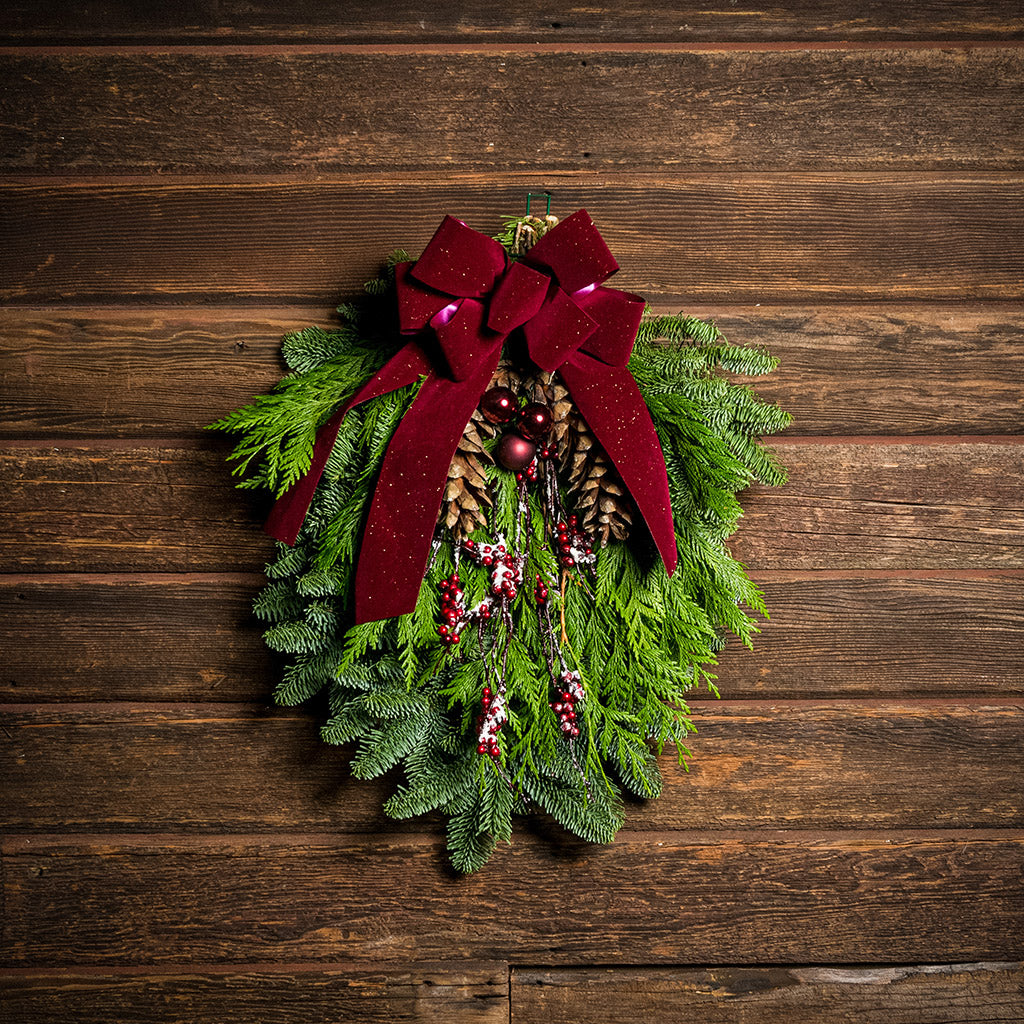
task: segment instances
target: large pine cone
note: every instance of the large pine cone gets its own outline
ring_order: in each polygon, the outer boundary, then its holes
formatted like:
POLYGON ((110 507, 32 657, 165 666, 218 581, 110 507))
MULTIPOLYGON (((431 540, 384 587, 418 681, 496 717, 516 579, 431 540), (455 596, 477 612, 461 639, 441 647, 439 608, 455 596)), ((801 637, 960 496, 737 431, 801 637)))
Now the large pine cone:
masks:
POLYGON ((466 539, 473 531, 486 524, 486 508, 493 504, 489 493, 485 466, 493 460, 483 447, 475 415, 467 426, 448 471, 448 478, 443 500, 441 521, 451 532, 456 542, 466 539))
POLYGON ((635 505, 614 465, 580 416, 575 412, 569 417, 568 434, 570 443, 568 465, 570 493, 581 517, 581 525, 602 547, 607 545, 610 539, 621 541, 628 537, 636 512, 635 505))

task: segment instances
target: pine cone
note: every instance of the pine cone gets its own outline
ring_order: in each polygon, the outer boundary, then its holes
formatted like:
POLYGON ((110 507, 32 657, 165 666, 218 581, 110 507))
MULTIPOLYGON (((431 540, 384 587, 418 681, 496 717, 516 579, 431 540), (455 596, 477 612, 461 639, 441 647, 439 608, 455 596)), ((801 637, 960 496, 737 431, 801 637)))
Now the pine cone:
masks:
POLYGON ((545 234, 559 223, 558 218, 551 213, 544 217, 534 216, 521 217, 516 225, 511 251, 515 255, 523 255, 545 234))
POLYGON ((447 482, 442 505, 441 522, 452 534, 456 542, 465 539, 476 529, 486 524, 485 509, 492 504, 484 465, 491 462, 491 457, 484 449, 475 416, 468 424, 449 468, 447 482))
POLYGON ((635 506, 618 472, 581 417, 574 412, 569 418, 568 428, 571 444, 568 462, 568 470, 571 495, 580 513, 582 528, 604 547, 612 539, 620 541, 627 539, 634 520, 635 506))

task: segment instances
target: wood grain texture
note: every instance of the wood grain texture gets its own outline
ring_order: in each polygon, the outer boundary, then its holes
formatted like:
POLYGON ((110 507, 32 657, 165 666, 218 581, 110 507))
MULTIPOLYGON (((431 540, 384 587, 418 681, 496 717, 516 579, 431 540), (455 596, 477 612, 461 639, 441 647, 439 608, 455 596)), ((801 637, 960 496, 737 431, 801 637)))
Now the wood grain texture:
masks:
MULTIPOLYGON (((1024 581, 1020 578, 918 579, 803 578, 762 583, 772 617, 750 651, 735 642, 721 657, 717 670, 722 696, 733 699, 840 698, 990 697, 1024 695, 1024 581)), ((262 582, 256 574, 244 578, 167 580, 160 577, 68 577, 0 579, 0 614, 8 641, 0 677, 0 702, 167 701, 267 702, 281 670, 263 644, 249 607, 262 582)))
POLYGON ((426 6, 409 0, 394 0, 385 7, 361 0, 342 3, 301 0, 283 6, 263 0, 190 0, 171 9, 152 0, 128 3, 124 0, 102 0, 83 7, 68 7, 53 0, 33 3, 13 0, 0 13, 0 37, 22 42, 167 42, 176 43, 287 42, 403 43, 492 41, 528 43, 653 41, 734 41, 890 39, 1012 39, 1024 36, 1024 23, 1018 5, 1000 0, 942 0, 891 6, 860 0, 830 4, 826 10, 809 0, 790 0, 743 10, 727 3, 695 4, 652 3, 634 0, 612 4, 588 3, 585 7, 526 0, 508 8, 476 0, 447 1, 426 6))
POLYGON ((349 960, 379 964, 435 959, 500 959, 516 964, 843 963, 911 963, 1015 958, 1024 924, 1024 899, 1018 883, 1024 866, 1024 833, 969 831, 959 833, 781 834, 631 834, 604 848, 518 837, 513 847, 499 849, 485 872, 459 880, 447 876, 439 841, 411 836, 288 838, 277 845, 267 836, 218 840, 98 838, 56 841, 13 836, 3 841, 6 925, 0 947, 10 966, 112 965, 117 964, 349 960))
MULTIPOLYGON (((755 570, 796 569, 1024 569, 1024 448, 1016 444, 779 444, 774 447, 791 474, 784 489, 751 488, 744 496, 745 519, 730 544, 739 559, 755 570)), ((224 458, 228 446, 213 439, 204 447, 129 448, 120 446, 12 447, 0 450, 0 511, 7 527, 0 537, 0 568, 4 571, 256 571, 270 558, 273 543, 259 530, 268 506, 249 492, 235 491, 224 458)))
POLYGON ((724 697, 932 697, 948 694, 1014 695, 1024 692, 1024 579, 855 579, 806 577, 789 581, 769 580, 762 583, 771 616, 750 651, 735 642, 720 657, 718 685, 724 697))
POLYGON ((306 970, 266 968, 262 969, 196 972, 184 966, 146 974, 76 971, 0 973, 0 990, 6 1024, 106 1024, 115 1020, 120 1024, 223 1024, 227 1021, 303 1024, 313 1021, 357 1021, 363 1024, 415 1024, 442 1019, 453 1024, 507 1024, 509 1017, 508 969, 503 965, 446 964, 388 969, 375 969, 325 966, 306 970))
MULTIPOLYGON (((1024 694, 1024 582, 1021 578, 886 580, 805 577, 791 581, 770 580, 762 584, 772 617, 750 651, 735 641, 719 659, 719 688, 728 699, 783 698, 1014 696, 1024 694)), ((282 670, 265 648, 250 607, 262 581, 256 574, 241 580, 191 579, 168 581, 158 577, 80 579, 71 577, 0 579, 0 616, 9 640, 0 674, 0 701, 182 700, 266 702, 282 670)))
POLYGON ((742 525, 729 544, 739 561, 758 569, 940 569, 1021 568, 1024 560, 1024 447, 1017 445, 930 444, 827 445, 781 443, 775 446, 790 475, 785 488, 773 490, 756 485, 745 494, 742 525))
POLYGON ((540 171, 613 168, 709 170, 1019 170, 1024 162, 1023 52, 1015 47, 976 50, 876 50, 546 52, 448 53, 124 54, 120 53, 15 55, 5 58, 0 103, 0 169, 8 173, 92 175, 142 173, 331 173, 379 168, 393 175, 416 170, 540 171))
POLYGON ((826 1020, 835 1024, 919 1024, 923 1021, 968 1024, 1010 1021, 1024 1014, 1024 971, 1020 962, 1005 962, 885 968, 789 968, 645 969, 513 970, 513 1020, 518 1024, 625 1024, 640 1021, 700 1019, 705 1024, 773 1024, 783 1019, 790 1024, 817 1024, 826 1020))
MULTIPOLYGON (((884 175, 687 176, 682 170, 669 176, 632 173, 542 176, 556 194, 560 214, 584 206, 593 215, 622 268, 614 284, 663 304, 859 301, 1017 299, 1024 297, 1024 235, 1017 228, 1024 197, 1024 178, 884 175)), ((404 176, 401 183, 356 177, 332 182, 63 184, 35 182, 0 186, 0 300, 9 303, 203 301, 307 302, 326 307, 357 292, 394 247, 420 252, 447 211, 483 231, 497 231, 504 216, 523 209, 526 190, 538 188, 537 176, 448 175, 404 176)))
POLYGON ((7 647, 0 673, 0 700, 73 702, 81 700, 186 701, 268 701, 281 670, 261 641, 262 626, 251 613, 252 600, 262 585, 262 577, 254 576, 241 580, 192 578, 170 582, 159 577, 63 579, 35 582, 30 579, 5 580, 0 576, 0 619, 5 625, 7 647))
MULTIPOLYGON (((199 424, 211 422, 274 385, 283 371, 278 345, 284 333, 313 324, 330 326, 339 322, 327 308, 310 306, 262 310, 239 308, 133 309, 93 307, 40 309, 12 306, 0 309, 0 438, 195 436, 199 424)), ((765 398, 776 401, 795 416, 787 435, 1007 434, 1024 431, 1024 364, 1019 357, 1024 315, 1015 309, 890 307, 874 305, 865 307, 769 308, 701 307, 690 312, 714 320, 732 342, 767 346, 781 361, 776 374, 751 382, 765 398)))
POLYGON ((122 449, 115 451, 105 448, 20 449, 0 453, 0 478, 7 487, 0 506, 6 524, 5 541, 0 539, 0 566, 2 570, 120 571, 143 570, 253 571, 262 568, 272 555, 274 542, 261 531, 270 502, 233 488, 223 457, 227 449, 211 439, 207 448, 122 449))
MULTIPOLYGON (((0 826, 5 832, 406 832, 423 824, 394 825, 380 807, 401 780, 400 772, 381 782, 365 783, 348 775, 349 752, 320 743, 312 715, 246 706, 48 705, 0 709, 5 742, 0 748, 0 775, 7 781, 0 826)), ((741 702, 737 704, 702 703, 693 709, 698 733, 688 744, 696 756, 688 774, 669 755, 661 759, 666 791, 658 800, 629 810, 628 830, 756 828, 1024 827, 1024 704, 802 704, 741 702)))

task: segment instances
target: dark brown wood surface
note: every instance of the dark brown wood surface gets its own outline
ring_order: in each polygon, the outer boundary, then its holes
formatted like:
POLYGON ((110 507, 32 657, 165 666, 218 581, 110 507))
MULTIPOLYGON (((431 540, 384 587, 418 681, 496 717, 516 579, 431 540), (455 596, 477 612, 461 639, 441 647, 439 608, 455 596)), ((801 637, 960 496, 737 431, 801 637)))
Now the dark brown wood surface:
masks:
POLYGON ((265 965, 252 969, 183 971, 179 968, 161 971, 97 973, 82 969, 0 972, 0 993, 8 1020, 45 1024, 111 1024, 163 1024, 172 1019, 186 1024, 222 1024, 226 1021, 271 1021, 275 1024, 308 1024, 312 1021, 357 1021, 361 1024, 410 1024, 441 1019, 452 1024, 505 1024, 509 1019, 509 971, 504 964, 441 965, 423 967, 370 969, 345 965, 300 969, 265 965))
MULTIPOLYGON (((818 569, 1024 570, 1024 446, 1017 443, 780 443, 773 446, 791 476, 785 489, 750 488, 746 495, 743 528, 730 542, 735 555, 755 570, 818 569)), ((0 448, 0 510, 12 527, 0 540, 0 566, 9 571, 257 571, 270 558, 274 544, 258 527, 270 506, 250 492, 236 492, 223 460, 230 446, 213 441, 197 446, 129 448, 120 443, 0 448)))
MULTIPOLYGON (((542 182, 557 191, 564 210, 585 206, 601 225, 622 269, 614 284, 665 305, 775 302, 1020 300, 1024 295, 1024 234, 1015 228, 1024 199, 1024 178, 1005 175, 960 176, 931 174, 693 175, 681 170, 670 174, 544 175, 542 182)), ((446 209, 480 228, 498 229, 504 216, 521 208, 524 191, 537 187, 537 175, 446 174, 332 181, 161 184, 158 177, 113 184, 39 182, 0 186, 0 299, 11 303, 248 301, 333 303, 358 291, 395 247, 417 252, 431 237, 446 209)))
MULTIPOLYGON (((310 325, 335 326, 339 319, 326 307, 139 309, 114 307, 48 308, 0 307, 0 380, 5 392, 0 408, 0 438, 172 437, 197 435, 198 429, 271 387, 284 370, 279 351, 281 335, 310 325)), ((795 417, 787 436, 860 435, 1013 434, 1023 423, 1024 369, 1019 344, 1024 314, 1015 307, 969 310, 954 306, 793 307, 687 307, 691 314, 713 319, 730 341, 766 345, 781 362, 775 374, 752 382, 763 396, 778 403, 795 417)))
POLYGON ((1024 972, 1019 961, 890 968, 714 968, 701 970, 669 969, 586 969, 551 971, 518 969, 513 972, 515 1024, 609 1024, 613 1022, 698 1019, 707 1024, 774 1024, 782 1019, 791 1024, 818 1024, 825 1019, 836 1024, 918 1024, 922 1021, 1001 1022, 1014 1019, 1019 1011, 1024 972))
POLYGON ((1017 5, 1007 0, 931 0, 927 3, 887 5, 861 0, 829 4, 826 10, 811 0, 791 0, 753 8, 724 3, 686 4, 625 2, 569 6, 526 0, 509 7, 473 0, 426 5, 408 0, 394 0, 385 7, 365 0, 300 0, 284 5, 263 0, 190 0, 173 8, 150 0, 128 3, 123 0, 100 0, 85 7, 69 7, 54 0, 12 0, 0 13, 0 34, 22 42, 126 42, 221 43, 230 41, 397 43, 492 41, 528 43, 578 41, 621 43, 624 39, 665 41, 907 39, 1012 39, 1024 36, 1024 20, 1017 5))
MULTIPOLYGON (((968 573, 918 573, 915 578, 813 572, 756 574, 772 613, 751 651, 731 643, 716 669, 722 697, 733 699, 775 699, 991 697, 1024 695, 1024 579, 1014 570, 998 576, 968 573)), ((194 574, 173 576, 142 574, 0 576, 0 616, 11 638, 0 673, 0 701, 12 703, 113 701, 266 702, 273 687, 277 665, 260 640, 260 625, 249 609, 263 581, 259 574, 194 574)))
POLYGON ((1024 1019, 1024 363, 1020 360, 1024 288, 1024 22, 1019 5, 1000 2, 749 6, 390 4, 191 0, 177 6, 102 0, 79 7, 14 1, 0 10, 0 767, 0 1016, 17 1024, 57 1021, 393 1021, 634 1022, 643 1020, 965 1022, 1024 1019), (322 708, 271 709, 278 668, 248 610, 272 545, 259 529, 267 503, 234 489, 223 460, 230 442, 200 429, 278 379, 280 334, 330 317, 396 246, 416 254, 448 211, 490 231, 541 188, 554 190, 557 213, 587 206, 623 267, 614 282, 666 308, 714 317, 732 341, 769 345, 783 365, 757 389, 795 414, 794 428, 773 444, 792 474, 784 490, 750 489, 733 550, 749 564, 773 612, 751 652, 730 643, 717 666, 723 701, 695 694, 691 771, 664 757, 664 797, 628 805, 628 825, 609 848, 577 843, 540 815, 525 821, 482 873, 460 880, 447 868, 441 818, 391 822, 379 806, 399 777, 364 783, 349 777, 350 752, 317 740, 322 708))
MULTIPOLYGON (((700 732, 688 743, 695 757, 688 773, 668 754, 660 760, 666 788, 661 798, 630 810, 629 831, 741 828, 1024 827, 1024 814, 1013 789, 1024 775, 1024 701, 1009 703, 939 701, 911 704, 888 700, 850 703, 788 701, 695 703, 692 716, 700 732)), ((316 720, 309 714, 244 705, 53 705, 4 707, 0 719, 7 741, 0 749, 0 772, 9 782, 4 819, 12 830, 46 832, 155 832, 408 831, 418 826, 390 826, 380 806, 399 781, 394 775, 377 785, 350 778, 346 751, 316 743, 316 720), (123 784, 107 788, 104 782, 117 776, 123 784)))
POLYGON ((481 171, 684 168, 691 170, 845 170, 890 169, 1013 170, 1024 152, 1024 113, 1017 104, 1024 57, 1019 48, 963 49, 865 50, 545 52, 432 53, 228 54, 19 54, 5 57, 0 107, 0 169, 19 174, 174 173, 338 173, 353 169, 481 171))
POLYGON ((437 835, 332 835, 207 837, 11 837, 3 843, 5 908, 9 921, 0 948, 11 966, 77 964, 350 960, 373 964, 446 959, 491 959, 571 965, 785 962, 939 962, 955 949, 960 960, 1011 959, 1019 948, 1018 924, 1024 907, 1019 881, 1024 865, 1024 830, 949 829, 928 831, 622 833, 610 847, 591 847, 519 833, 513 846, 499 848, 486 872, 465 879, 448 876, 437 835))

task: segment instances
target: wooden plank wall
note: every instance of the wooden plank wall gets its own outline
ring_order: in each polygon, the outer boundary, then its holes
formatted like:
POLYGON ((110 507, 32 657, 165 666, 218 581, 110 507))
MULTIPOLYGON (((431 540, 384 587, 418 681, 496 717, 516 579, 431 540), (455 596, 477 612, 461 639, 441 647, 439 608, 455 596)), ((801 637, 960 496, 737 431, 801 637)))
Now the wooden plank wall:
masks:
POLYGON ((1024 451, 1022 433, 1024 246, 1024 20, 1017 2, 782 3, 758 11, 733 5, 353 2, 9 3, 0 9, 0 298, 0 551, 3 1020, 13 1022, 424 1021, 607 1024, 636 1020, 965 1022, 1024 1019, 1024 744, 1024 451), (266 507, 229 486, 222 443, 199 428, 278 378, 281 332, 328 318, 391 246, 419 250, 445 211, 491 230, 541 188, 554 190, 558 213, 588 206, 624 267, 619 281, 665 307, 714 316, 733 340, 770 344, 783 366, 762 388, 797 417, 777 446, 793 477, 784 491, 751 490, 736 549, 764 586, 774 613, 753 653, 730 649, 721 662, 722 701, 697 700, 694 770, 667 769, 666 796, 633 812, 614 846, 588 848, 535 821, 476 876, 458 880, 446 869, 440 822, 391 823, 379 810, 385 787, 350 780, 345 752, 318 744, 315 712, 268 708, 275 668, 247 611, 269 548, 258 526, 266 507))

